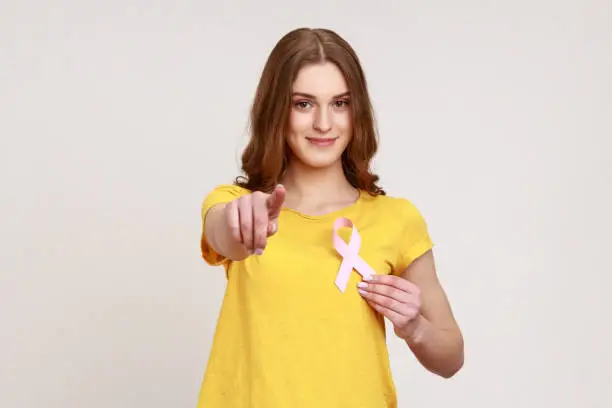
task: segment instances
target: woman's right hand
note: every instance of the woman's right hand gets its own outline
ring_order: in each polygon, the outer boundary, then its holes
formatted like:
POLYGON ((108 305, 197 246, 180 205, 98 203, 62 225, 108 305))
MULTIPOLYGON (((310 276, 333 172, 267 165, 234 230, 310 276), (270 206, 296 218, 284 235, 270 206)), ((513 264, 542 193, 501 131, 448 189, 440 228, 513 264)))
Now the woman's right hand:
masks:
POLYGON ((247 195, 242 196, 226 204, 224 210, 224 218, 230 233, 232 240, 243 245, 249 253, 261 255, 267 243, 267 238, 278 232, 278 217, 281 209, 284 202, 286 191, 282 185, 277 185, 272 193, 269 194, 257 191, 247 195))

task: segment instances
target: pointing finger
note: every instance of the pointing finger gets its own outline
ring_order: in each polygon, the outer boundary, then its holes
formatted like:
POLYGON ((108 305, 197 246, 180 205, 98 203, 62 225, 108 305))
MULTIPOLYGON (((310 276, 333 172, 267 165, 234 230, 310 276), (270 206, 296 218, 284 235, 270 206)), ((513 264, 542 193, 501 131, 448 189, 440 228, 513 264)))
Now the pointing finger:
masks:
POLYGON ((269 215, 271 219, 277 218, 283 205, 286 193, 285 187, 279 184, 275 188, 268 198, 266 202, 268 209, 269 215))

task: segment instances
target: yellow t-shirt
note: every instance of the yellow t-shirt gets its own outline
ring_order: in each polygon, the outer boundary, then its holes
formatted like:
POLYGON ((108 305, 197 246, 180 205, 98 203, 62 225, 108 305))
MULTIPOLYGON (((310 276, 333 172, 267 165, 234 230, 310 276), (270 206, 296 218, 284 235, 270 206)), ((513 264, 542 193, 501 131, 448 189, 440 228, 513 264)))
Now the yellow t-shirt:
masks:
MULTIPOLYGON (((345 293, 341 292, 334 283, 342 259, 332 245, 333 222, 339 217, 349 217, 363 239, 359 254, 379 274, 399 274, 414 260, 432 247, 426 224, 416 207, 409 200, 384 196, 372 196, 363 191, 353 205, 323 216, 309 216, 285 207, 280 213, 277 234, 269 238, 264 254, 251 256, 240 262, 228 262, 210 247, 203 233, 201 242, 202 256, 210 265, 223 265, 227 275, 227 286, 199 398, 198 408, 393 408, 397 406, 395 388, 390 370, 385 334, 385 320, 358 294, 356 285, 362 277, 353 269, 345 293)), ((214 204, 229 202, 250 191, 232 185, 217 186, 205 199, 202 208, 202 218, 214 204)), ((338 231, 345 241, 349 241, 350 229, 344 228, 338 231)))

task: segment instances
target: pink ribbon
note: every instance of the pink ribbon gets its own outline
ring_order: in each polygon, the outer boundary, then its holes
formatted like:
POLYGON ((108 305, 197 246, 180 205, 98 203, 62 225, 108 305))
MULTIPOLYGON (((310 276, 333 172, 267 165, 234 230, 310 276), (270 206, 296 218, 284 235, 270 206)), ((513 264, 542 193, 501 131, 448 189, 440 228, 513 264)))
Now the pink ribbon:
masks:
POLYGON ((377 273, 359 256, 359 251, 361 244, 361 238, 357 230, 351 221, 346 218, 339 218, 334 221, 332 240, 334 246, 336 250, 343 258, 342 262, 335 281, 336 286, 344 293, 351 273, 353 268, 364 278, 377 273), (337 230, 343 227, 347 227, 352 228, 351 236, 348 244, 338 235, 337 230))

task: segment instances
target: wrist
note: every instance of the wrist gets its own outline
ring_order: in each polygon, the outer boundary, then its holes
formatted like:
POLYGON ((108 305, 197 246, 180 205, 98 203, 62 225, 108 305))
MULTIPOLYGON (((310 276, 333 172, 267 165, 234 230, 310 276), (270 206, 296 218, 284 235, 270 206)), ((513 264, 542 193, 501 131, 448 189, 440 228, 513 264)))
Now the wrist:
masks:
POLYGON ((421 343, 425 340, 427 333, 431 328, 431 324, 426 318, 419 314, 409 325, 409 329, 406 335, 402 338, 410 345, 417 345, 421 343))

